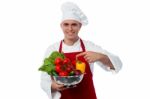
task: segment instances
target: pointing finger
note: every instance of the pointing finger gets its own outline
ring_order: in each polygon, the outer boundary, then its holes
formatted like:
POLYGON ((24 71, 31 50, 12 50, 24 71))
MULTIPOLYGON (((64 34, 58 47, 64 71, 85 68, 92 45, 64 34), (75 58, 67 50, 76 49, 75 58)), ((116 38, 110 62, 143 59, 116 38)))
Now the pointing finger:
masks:
POLYGON ((77 58, 81 56, 85 56, 86 54, 86 52, 82 52, 82 53, 76 55, 76 59, 77 58))

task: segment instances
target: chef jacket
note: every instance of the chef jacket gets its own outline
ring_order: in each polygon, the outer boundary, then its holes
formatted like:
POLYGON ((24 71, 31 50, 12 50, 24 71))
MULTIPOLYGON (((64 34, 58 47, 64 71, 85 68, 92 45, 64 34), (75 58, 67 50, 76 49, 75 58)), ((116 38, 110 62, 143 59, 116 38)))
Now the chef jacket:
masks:
MULTIPOLYGON (((118 73, 122 66, 122 63, 120 59, 116 56, 101 48, 100 46, 96 45, 90 41, 83 40, 83 42, 85 46, 86 51, 90 51, 97 52, 104 54, 108 56, 115 69, 116 70, 111 70, 109 66, 104 65, 102 62, 99 61, 95 62, 105 70, 108 71, 110 71, 118 73)), ((51 89, 51 85, 52 81, 50 75, 49 76, 46 72, 42 72, 41 75, 41 87, 47 94, 49 98, 50 99, 60 99, 61 95, 59 91, 52 91, 51 89)), ((82 49, 80 45, 80 39, 78 40, 72 45, 66 45, 63 41, 63 46, 62 51, 65 53, 71 52, 75 52, 82 51, 82 49)), ((54 51, 59 51, 60 42, 57 42, 52 45, 51 45, 48 47, 44 57, 45 58, 49 57, 50 54, 54 51)), ((94 63, 90 63, 90 68, 92 73, 93 73, 94 65, 94 63)))

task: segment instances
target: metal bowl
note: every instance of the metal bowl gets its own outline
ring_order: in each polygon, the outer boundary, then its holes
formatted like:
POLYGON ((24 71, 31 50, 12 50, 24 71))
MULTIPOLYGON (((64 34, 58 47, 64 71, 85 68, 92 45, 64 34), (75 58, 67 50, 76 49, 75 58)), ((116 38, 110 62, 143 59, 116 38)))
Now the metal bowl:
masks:
POLYGON ((56 83, 61 84, 63 84, 67 86, 75 85, 81 82, 84 76, 84 74, 80 74, 82 75, 68 76, 53 76, 54 81, 56 81, 56 83))

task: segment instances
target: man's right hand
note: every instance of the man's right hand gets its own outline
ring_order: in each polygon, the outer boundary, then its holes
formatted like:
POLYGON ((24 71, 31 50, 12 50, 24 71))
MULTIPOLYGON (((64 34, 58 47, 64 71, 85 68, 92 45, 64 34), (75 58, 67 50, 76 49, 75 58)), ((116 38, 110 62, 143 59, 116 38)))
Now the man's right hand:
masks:
POLYGON ((53 79, 51 87, 52 91, 61 91, 65 89, 66 89, 63 84, 57 84, 53 79))

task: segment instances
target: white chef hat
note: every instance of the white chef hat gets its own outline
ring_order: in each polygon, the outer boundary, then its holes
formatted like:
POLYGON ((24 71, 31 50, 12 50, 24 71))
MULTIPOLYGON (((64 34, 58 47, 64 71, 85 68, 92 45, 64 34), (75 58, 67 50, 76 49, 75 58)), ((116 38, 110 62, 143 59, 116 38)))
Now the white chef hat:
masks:
POLYGON ((66 2, 64 3, 63 3, 61 7, 62 13, 62 21, 70 19, 75 20, 79 22, 83 25, 87 25, 88 23, 87 17, 85 15, 77 5, 71 2, 66 2))

